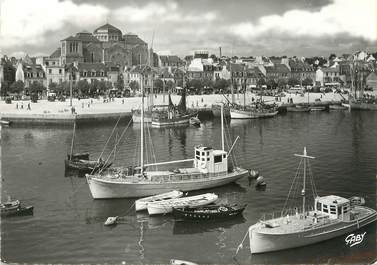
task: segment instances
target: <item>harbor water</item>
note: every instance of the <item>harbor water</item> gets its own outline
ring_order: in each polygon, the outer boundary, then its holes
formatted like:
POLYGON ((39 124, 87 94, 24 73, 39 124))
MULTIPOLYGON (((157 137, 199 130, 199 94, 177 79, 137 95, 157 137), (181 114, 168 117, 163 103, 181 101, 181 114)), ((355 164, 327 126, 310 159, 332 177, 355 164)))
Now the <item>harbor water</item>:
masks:
MULTIPOLYGON (((134 199, 93 200, 85 178, 76 176, 73 172, 65 172, 64 160, 70 149, 72 134, 72 126, 36 127, 31 126, 2 128, 1 134, 2 200, 6 200, 7 196, 20 200, 24 205, 34 205, 34 215, 1 219, 1 260, 16 263, 95 263, 166 264, 173 258, 206 264, 337 263, 370 263, 376 259, 376 223, 355 231, 354 235, 366 233, 361 243, 351 247, 345 240, 347 235, 317 244, 295 249, 251 256, 247 239, 243 244, 243 248, 233 257, 249 226, 257 222, 263 215, 281 210, 300 160, 292 154, 301 153, 305 145, 309 155, 316 157, 311 163, 318 195, 333 194, 348 197, 355 195, 366 198, 366 206, 376 208, 377 112, 358 112, 336 111, 312 113, 287 113, 270 119, 230 121, 226 123, 226 130, 232 139, 241 136, 234 150, 237 166, 259 170, 267 183, 266 190, 255 190, 254 180, 244 178, 232 184, 205 191, 218 193, 221 203, 248 203, 242 217, 228 220, 208 222, 187 222, 176 220, 170 215, 150 217, 145 213, 135 213, 133 207, 134 199), (124 216, 123 222, 113 227, 103 226, 107 216, 124 216)), ((221 149, 221 120, 209 120, 203 122, 200 128, 189 127, 158 129, 154 128, 146 129, 148 161, 165 161, 190 158, 194 157, 194 146, 200 144, 221 149)), ((92 158, 97 158, 111 133, 113 125, 78 125, 76 132, 74 152, 89 151, 92 158)), ((139 124, 130 126, 117 149, 114 165, 131 165, 139 161, 139 124)), ((128 122, 123 122, 117 131, 119 137, 128 122)), ((115 140, 111 139, 104 153, 108 154, 115 140)))

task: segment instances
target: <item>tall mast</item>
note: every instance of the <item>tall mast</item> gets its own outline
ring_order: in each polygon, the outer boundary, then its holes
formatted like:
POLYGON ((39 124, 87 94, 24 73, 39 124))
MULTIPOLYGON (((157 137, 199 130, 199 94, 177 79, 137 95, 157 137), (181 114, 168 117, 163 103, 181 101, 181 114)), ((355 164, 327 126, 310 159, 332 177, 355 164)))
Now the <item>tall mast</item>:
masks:
POLYGON ((224 106, 225 105, 221 104, 221 132, 222 146, 222 150, 225 151, 224 142, 224 120, 223 116, 224 116, 223 114, 224 110, 224 106))
POLYGON ((74 120, 74 123, 73 134, 71 143, 70 156, 69 160, 72 160, 73 150, 74 140, 75 136, 76 124, 76 120, 74 120))
MULTIPOLYGON (((306 187, 306 158, 304 158, 304 165, 303 182, 303 187, 302 192, 303 200, 302 205, 303 203, 303 213, 305 216, 305 203, 306 195, 305 197, 306 187)), ((304 156, 308 155, 307 154, 306 147, 304 147, 304 156)))
POLYGON ((144 91, 143 78, 143 74, 141 71, 141 99, 141 126, 141 144, 140 161, 141 173, 143 176, 144 170, 144 91))
POLYGON ((298 157, 302 157, 304 160, 304 168, 303 183, 303 187, 301 195, 303 196, 303 202, 302 200, 303 208, 303 214, 305 214, 305 202, 306 196, 305 198, 306 182, 306 159, 311 158, 309 159, 313 159, 316 157, 308 156, 307 154, 306 147, 304 147, 304 150, 303 155, 295 154, 294 155, 298 157))

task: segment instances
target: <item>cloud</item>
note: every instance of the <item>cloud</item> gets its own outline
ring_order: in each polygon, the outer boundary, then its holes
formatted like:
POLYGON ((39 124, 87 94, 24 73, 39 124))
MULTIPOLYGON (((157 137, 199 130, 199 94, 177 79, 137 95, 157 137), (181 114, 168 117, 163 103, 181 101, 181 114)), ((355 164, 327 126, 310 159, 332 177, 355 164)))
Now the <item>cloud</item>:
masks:
POLYGON ((282 15, 270 15, 261 17, 257 23, 247 22, 243 22, 231 25, 228 30, 234 34, 244 39, 254 39, 267 34, 274 34, 296 36, 322 37, 327 36, 331 36, 339 34, 348 34, 354 37, 359 37, 369 41, 375 41, 377 38, 376 18, 377 14, 377 5, 375 0, 360 0, 356 1, 348 0, 333 0, 331 4, 324 6, 317 11, 312 12, 303 10, 291 10, 286 12, 282 15))
POLYGON ((58 31, 65 27, 68 24, 73 24, 82 27, 88 27, 97 25, 104 21, 109 12, 108 9, 100 5, 80 4, 76 4, 71 1, 45 0, 34 1, 26 0, 1 0, 0 28, 0 44, 2 48, 8 48, 13 46, 34 45, 42 44, 46 41, 51 41, 48 37, 48 33, 58 31))
POLYGON ((158 23, 165 22, 211 22, 217 18, 216 12, 190 13, 182 12, 183 10, 179 8, 178 4, 176 2, 172 2, 158 3, 152 2, 142 6, 125 6, 120 8, 115 11, 113 17, 118 18, 123 21, 134 22, 149 22, 153 23, 160 22, 158 23))

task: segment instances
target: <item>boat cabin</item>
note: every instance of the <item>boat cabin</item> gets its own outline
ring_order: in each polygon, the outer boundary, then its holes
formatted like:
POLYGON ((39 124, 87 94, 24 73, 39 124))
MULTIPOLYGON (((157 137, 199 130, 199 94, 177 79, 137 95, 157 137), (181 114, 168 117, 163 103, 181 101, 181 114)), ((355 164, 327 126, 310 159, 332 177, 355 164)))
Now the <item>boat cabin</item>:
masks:
POLYGON ((213 173, 226 172, 228 169, 228 163, 227 152, 222 150, 215 150, 209 147, 201 146, 196 146, 195 149, 194 167, 198 169, 202 173, 213 173))
POLYGON ((339 196, 333 195, 328 195, 330 196, 317 197, 315 200, 315 211, 318 213, 329 217, 329 219, 338 219, 346 221, 350 221, 350 201, 347 199, 339 196))

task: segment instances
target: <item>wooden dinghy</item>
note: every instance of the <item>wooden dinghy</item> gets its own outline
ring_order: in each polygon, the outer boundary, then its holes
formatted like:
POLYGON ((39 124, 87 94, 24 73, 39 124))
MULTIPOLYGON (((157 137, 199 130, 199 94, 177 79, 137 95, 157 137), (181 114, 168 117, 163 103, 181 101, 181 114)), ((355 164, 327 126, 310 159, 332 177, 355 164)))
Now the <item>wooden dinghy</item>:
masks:
POLYGON ((183 196, 183 192, 182 191, 174 190, 173 191, 156 195, 143 198, 139 199, 135 201, 135 209, 136 211, 147 210, 147 205, 148 203, 161 201, 179 198, 183 196))
POLYGON ((243 212, 247 205, 240 205, 234 204, 236 205, 209 205, 201 207, 195 208, 191 208, 187 207, 183 208, 173 208, 173 213, 174 217, 182 219, 195 220, 214 220, 235 217, 239 215, 243 212))
POLYGON ((152 202, 147 204, 147 208, 149 215, 165 214, 170 213, 173 211, 173 207, 189 207, 194 208, 202 206, 213 203, 214 202, 218 199, 217 195, 213 193, 208 193, 199 195, 168 200, 157 202, 152 202))

